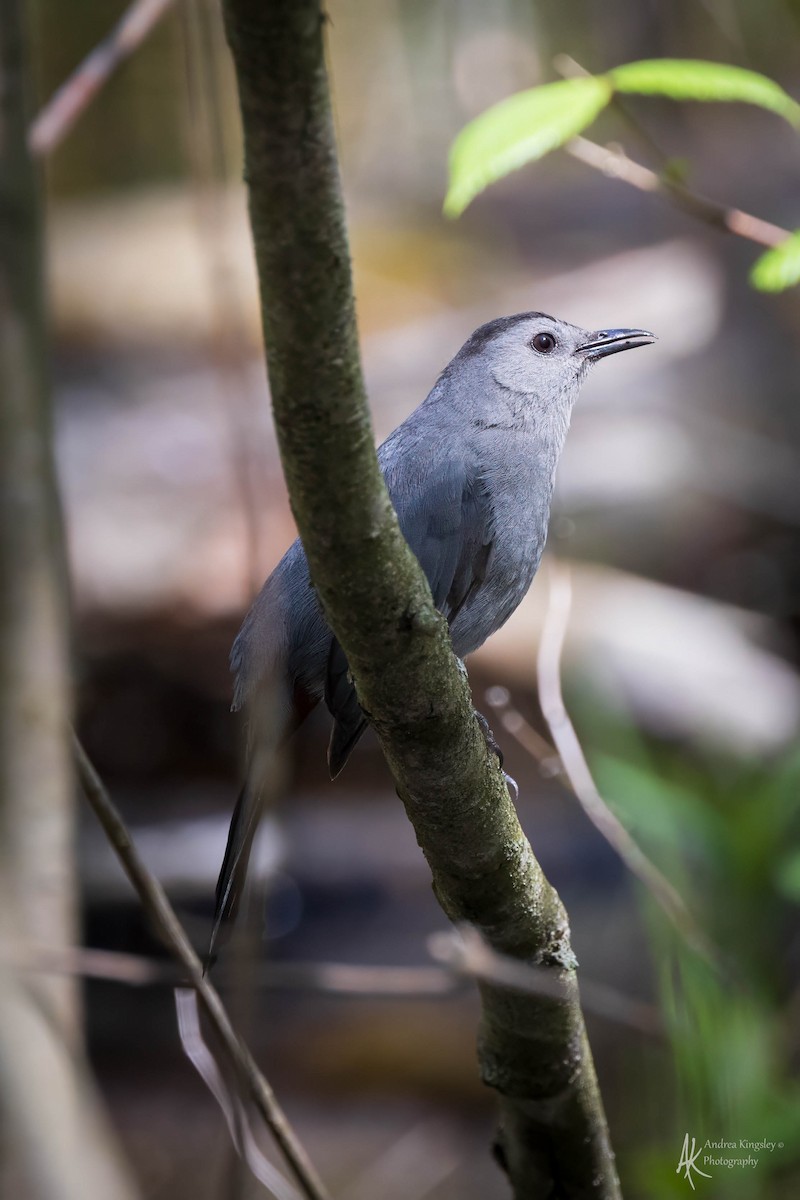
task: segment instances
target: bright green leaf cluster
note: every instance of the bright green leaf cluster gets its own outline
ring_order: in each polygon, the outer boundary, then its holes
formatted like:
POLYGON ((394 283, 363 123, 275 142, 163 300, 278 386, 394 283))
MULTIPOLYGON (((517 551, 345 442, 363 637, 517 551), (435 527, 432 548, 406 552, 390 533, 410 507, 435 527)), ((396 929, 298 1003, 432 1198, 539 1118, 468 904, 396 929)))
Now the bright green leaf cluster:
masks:
POLYGON ((800 283, 800 231, 797 231, 778 245, 770 249, 757 260, 750 272, 750 280, 754 287, 761 291, 770 292, 779 292, 800 283))
MULTIPOLYGON (((675 100, 746 102, 776 113, 800 130, 800 105, 775 82, 758 73, 724 64, 694 60, 658 59, 625 64, 601 76, 585 76, 548 84, 516 94, 485 111, 462 130, 453 144, 450 159, 450 183, 444 206, 445 215, 456 218, 485 187, 524 165, 540 159, 589 127, 612 99, 614 93, 658 95, 675 100)), ((765 291, 779 291, 800 282, 800 231, 757 261, 750 276, 754 286, 765 291)))

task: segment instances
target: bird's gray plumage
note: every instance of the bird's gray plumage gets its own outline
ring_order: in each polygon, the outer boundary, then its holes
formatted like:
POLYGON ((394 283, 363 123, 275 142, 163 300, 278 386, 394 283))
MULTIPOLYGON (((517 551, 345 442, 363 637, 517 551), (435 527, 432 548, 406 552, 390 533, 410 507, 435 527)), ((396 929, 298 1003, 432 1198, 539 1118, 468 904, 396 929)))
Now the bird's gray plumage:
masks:
MULTIPOLYGON (((463 660, 507 620, 528 590, 544 549, 555 475, 575 399, 592 361, 654 339, 641 330, 609 330, 591 333, 542 313, 526 313, 495 320, 477 329, 441 374, 427 398, 384 442, 377 454, 401 529, 427 577, 436 606, 448 619, 455 654, 463 660)), ((246 618, 232 650, 231 665, 236 677, 234 707, 255 706, 265 679, 280 690, 285 728, 298 721, 323 695, 334 719, 329 755, 332 776, 339 772, 366 725, 347 671, 347 660, 327 625, 315 597, 301 543, 297 539, 270 576, 246 618)), ((247 782, 232 825, 217 897, 218 919, 235 908, 257 813, 257 785, 247 782)))

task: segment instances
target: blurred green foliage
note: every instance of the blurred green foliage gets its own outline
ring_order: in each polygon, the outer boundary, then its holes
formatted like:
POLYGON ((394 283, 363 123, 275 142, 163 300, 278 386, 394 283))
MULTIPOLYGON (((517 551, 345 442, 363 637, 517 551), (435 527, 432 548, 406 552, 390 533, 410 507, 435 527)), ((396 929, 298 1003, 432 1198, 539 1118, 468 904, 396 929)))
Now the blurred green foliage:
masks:
POLYGON ((648 1076, 642 1087, 664 1089, 660 1128, 633 1151, 623 1165, 644 1194, 657 1200, 686 1195, 689 1184, 676 1170, 684 1135, 704 1140, 767 1139, 781 1145, 773 1151, 760 1151, 755 1169, 708 1167, 712 1179, 698 1181, 698 1191, 715 1200, 779 1200, 800 1193, 800 1083, 796 1077, 798 998, 792 991, 790 959, 800 900, 800 749, 772 763, 749 764, 646 740, 631 727, 606 722, 601 737, 595 726, 590 739, 599 748, 591 757, 596 779, 610 806, 661 869, 678 886, 689 907, 720 952, 720 967, 712 966, 689 949, 649 895, 642 896, 670 1053, 665 1065, 648 1076))
POLYGON ((750 274, 751 281, 758 290, 770 292, 778 292, 800 283, 800 231, 796 231, 790 238, 761 256, 754 265, 750 274))

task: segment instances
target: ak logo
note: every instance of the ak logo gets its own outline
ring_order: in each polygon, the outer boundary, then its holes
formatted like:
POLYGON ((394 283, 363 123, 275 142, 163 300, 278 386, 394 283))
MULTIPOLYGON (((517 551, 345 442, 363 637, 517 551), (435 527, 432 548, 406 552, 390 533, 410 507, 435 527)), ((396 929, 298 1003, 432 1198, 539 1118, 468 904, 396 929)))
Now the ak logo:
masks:
POLYGON ((709 1174, 703 1171, 697 1164, 697 1160, 700 1156, 703 1146, 696 1147, 696 1140, 693 1136, 690 1143, 689 1134, 686 1133, 684 1139, 680 1158, 676 1173, 684 1172, 685 1179, 689 1182, 691 1187, 695 1191, 695 1184, 692 1172, 706 1178, 712 1178, 709 1174))

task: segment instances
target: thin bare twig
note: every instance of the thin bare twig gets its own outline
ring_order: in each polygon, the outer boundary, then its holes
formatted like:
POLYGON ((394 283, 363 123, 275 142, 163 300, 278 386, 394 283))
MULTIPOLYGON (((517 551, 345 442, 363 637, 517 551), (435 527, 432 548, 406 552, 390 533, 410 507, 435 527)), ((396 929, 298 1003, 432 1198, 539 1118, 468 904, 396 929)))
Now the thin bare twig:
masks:
POLYGON ((84 791, 144 909, 175 957, 185 969, 188 983, 197 993, 207 1017, 229 1056, 243 1086, 277 1142, 304 1196, 309 1200, 327 1200, 328 1194, 270 1087, 249 1051, 236 1032, 218 993, 203 973, 203 967, 163 889, 141 859, 126 826, 76 736, 74 750, 78 775, 84 791))
MULTIPOLYGON (((615 90, 611 97, 611 106, 625 122, 640 140, 655 157, 662 167, 666 167, 669 157, 662 149, 647 127, 630 111, 615 90)), ((589 77, 591 73, 569 54, 560 53, 553 57, 553 66, 557 73, 566 79, 589 77)))
POLYGON ((115 71, 142 43, 173 4, 174 0, 134 0, 110 34, 97 45, 54 94, 31 124, 28 134, 28 145, 32 154, 42 156, 49 154, 63 141, 78 119, 115 71))
POLYGON ((569 572, 564 565, 551 560, 549 566, 549 601, 538 654, 537 671, 540 705, 569 784, 586 814, 601 834, 616 851, 627 867, 647 888, 689 944, 712 964, 719 964, 718 952, 697 924, 681 895, 645 854, 606 804, 595 783, 576 732, 564 704, 561 686, 561 656, 568 623, 572 593, 569 572))
POLYGON ((460 1160, 445 1140, 446 1127, 438 1128, 436 1120, 426 1114, 368 1165, 350 1185, 347 1200, 373 1200, 376 1196, 384 1200, 421 1200, 438 1190, 441 1184, 459 1168, 460 1160))
MULTIPOLYGON (((473 926, 460 925, 455 932, 443 932, 432 935, 427 942, 432 957, 448 966, 450 970, 465 977, 529 994, 547 996, 563 1001, 565 994, 564 980, 551 968, 525 963, 496 952, 473 926)), ((580 985, 581 1002, 584 1009, 596 1015, 651 1036, 663 1036, 663 1023, 657 1009, 603 984, 582 979, 580 985)))
MULTIPOLYGON (((344 997, 406 999, 447 997, 463 991, 463 984, 448 972, 432 966, 389 967, 340 963, 272 962, 254 976, 254 986, 272 991, 297 991, 344 997)), ((0 956, 0 967, 8 965, 19 971, 75 975, 133 986, 174 986, 186 983, 186 973, 177 963, 108 950, 76 947, 62 948, 35 946, 25 948, 24 954, 0 956)), ((215 976, 218 986, 230 982, 230 974, 217 967, 215 976)))
POLYGON ((195 1068, 222 1111, 233 1145, 252 1173, 278 1200, 299 1200, 300 1194, 273 1164, 266 1158, 255 1141, 245 1109, 239 1097, 230 1093, 214 1058, 203 1039, 196 993, 188 988, 176 988, 174 993, 179 1034, 185 1054, 195 1068))
MULTIPOLYGON (((616 93, 612 98, 612 103, 622 117, 657 158, 662 167, 660 174, 630 159, 622 147, 616 146, 603 147, 588 139, 579 136, 571 140, 564 148, 571 156, 610 177, 619 179, 643 191, 661 193, 683 210, 712 226, 767 247, 774 247, 791 235, 789 231, 737 208, 721 204, 693 191, 682 182, 669 176, 670 160, 648 130, 629 109, 616 93)), ((586 77, 591 73, 569 55, 559 54, 553 61, 554 68, 565 78, 586 77)))
POLYGON ((489 689, 486 694, 487 702, 497 713, 503 728, 537 761, 544 776, 556 779, 577 798, 592 821, 630 870, 649 887, 649 878, 644 878, 634 867, 637 855, 650 864, 651 872, 665 883, 671 893, 674 889, 638 847, 599 795, 593 781, 587 805, 584 800, 587 793, 579 794, 574 777, 568 770, 558 750, 531 725, 517 709, 513 707, 507 689, 496 686, 489 689), (637 853, 630 862, 628 857, 632 845, 637 853), (602 806, 602 812, 597 808, 597 798, 602 806))
POLYGON ((660 174, 630 159, 621 147, 612 146, 605 147, 583 137, 575 137, 565 145, 564 150, 574 158, 612 178, 618 179, 642 191, 664 195, 678 207, 714 227, 767 247, 774 247, 790 237, 790 231, 739 209, 721 204, 689 189, 685 184, 660 174))
POLYGON ((93 948, 72 946, 68 947, 28 944, 17 953, 12 952, 0 954, 0 969, 9 966, 21 974, 50 974, 102 980, 135 987, 169 983, 174 986, 185 979, 185 972, 172 963, 137 955, 93 948))
POLYGON ((504 730, 510 734, 539 764, 541 775, 547 777, 558 777, 561 783, 571 791, 571 785, 562 763, 554 746, 534 728, 512 704, 509 690, 503 686, 494 685, 485 692, 486 703, 496 712, 504 730))
MULTIPOLYGON (((447 954, 439 952, 438 934, 433 937, 431 954, 445 966, 379 966, 333 963, 272 962, 253 977, 253 987, 274 991, 295 991, 333 997, 402 1000, 447 999, 462 995, 469 980, 483 976, 480 971, 473 971, 466 959, 453 964, 447 954)), ((26 947, 24 955, 0 957, 0 969, 8 965, 21 972, 47 972, 71 974, 131 986, 171 986, 185 983, 185 972, 175 963, 113 951, 83 948, 26 947)), ((603 985, 584 981, 581 986, 585 1007, 600 1016, 643 1029, 645 1023, 628 1020, 628 1012, 639 1010, 639 1004, 603 985)), ((526 970, 524 991, 551 995, 552 973, 543 970, 540 977, 526 970)), ((224 971, 217 970, 216 983, 225 985, 229 978, 224 971)), ((501 984, 508 981, 505 976, 495 981, 501 984)))

